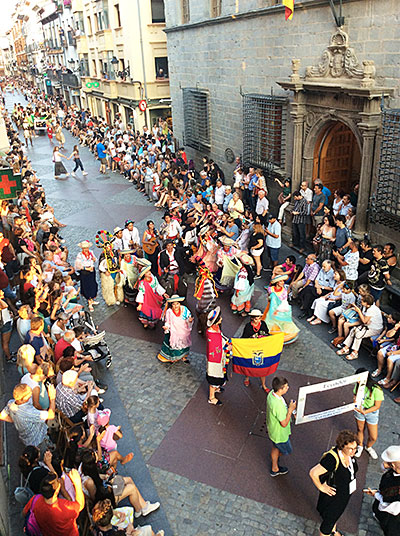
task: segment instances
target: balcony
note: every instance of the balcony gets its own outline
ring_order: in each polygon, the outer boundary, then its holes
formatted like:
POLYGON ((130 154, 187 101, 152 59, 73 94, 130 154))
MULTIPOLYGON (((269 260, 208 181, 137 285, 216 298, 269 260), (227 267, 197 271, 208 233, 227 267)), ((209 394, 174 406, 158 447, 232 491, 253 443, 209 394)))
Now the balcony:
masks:
POLYGON ((44 43, 45 49, 48 54, 61 54, 63 53, 63 49, 60 43, 57 42, 52 39, 45 39, 44 43))
POLYGON ((111 29, 105 29, 103 30, 97 31, 95 34, 97 39, 97 43, 99 51, 110 51, 114 50, 114 45, 112 31, 111 29))
POLYGON ((63 86, 65 86, 73 88, 79 88, 81 87, 81 83, 79 79, 75 74, 69 73, 61 73, 61 79, 63 86))
POLYGON ((85 35, 75 36, 77 51, 78 54, 88 54, 88 43, 87 38, 85 35))

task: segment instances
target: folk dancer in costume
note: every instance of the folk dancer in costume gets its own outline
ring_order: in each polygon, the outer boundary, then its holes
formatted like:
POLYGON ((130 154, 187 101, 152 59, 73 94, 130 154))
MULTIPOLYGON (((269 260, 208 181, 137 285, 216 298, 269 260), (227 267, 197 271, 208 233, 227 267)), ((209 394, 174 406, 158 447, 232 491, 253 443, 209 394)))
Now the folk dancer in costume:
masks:
POLYGON ((138 268, 139 264, 139 260, 137 258, 134 254, 134 250, 121 250, 120 252, 121 256, 120 267, 124 282, 128 285, 130 289, 134 289, 137 283, 139 276, 139 272, 138 268))
POLYGON ((165 323, 163 327, 165 334, 163 343, 160 351, 157 357, 161 362, 176 362, 181 360, 185 363, 190 363, 188 357, 191 344, 191 333, 194 319, 189 309, 181 303, 186 298, 174 295, 167 299, 167 303, 170 307, 166 310, 165 317, 165 323))
MULTIPOLYGON (((266 324, 262 319, 262 312, 257 309, 253 309, 249 314, 251 319, 245 326, 243 331, 242 338, 260 338, 268 336, 269 334, 268 326, 266 324)), ((263 390, 268 394, 270 390, 266 385, 266 376, 260 378, 263 390)), ((246 387, 250 387, 250 378, 246 375, 243 382, 246 387)))
POLYGON ((218 268, 217 261, 217 257, 218 245, 211 236, 212 234, 210 227, 207 225, 199 230, 199 246, 195 256, 201 258, 204 262, 206 266, 212 273, 216 272, 218 268))
POLYGON ((241 267, 236 274, 233 287, 234 291, 231 300, 231 309, 234 314, 241 314, 241 316, 245 316, 250 312, 251 306, 251 301, 254 291, 254 273, 251 267, 254 263, 253 259, 247 254, 241 251, 236 257, 241 262, 241 267))
POLYGON ((98 247, 103 249, 100 259, 99 265, 100 279, 103 298, 108 306, 119 305, 123 300, 123 288, 122 290, 123 279, 120 273, 120 264, 118 252, 114 251, 113 246, 114 236, 109 232, 102 230, 97 233, 96 238, 96 244, 98 247))
POLYGON ((144 266, 139 274, 138 294, 135 301, 139 304, 137 308, 139 312, 139 319, 145 328, 155 328, 157 322, 161 319, 162 313, 162 305, 163 297, 168 298, 164 288, 159 284, 158 280, 151 272, 151 263, 145 259, 141 259, 141 262, 144 266))
POLYGON ((232 287, 236 274, 240 267, 238 265, 235 258, 239 251, 234 242, 231 238, 224 236, 219 239, 219 240, 223 247, 217 250, 217 261, 218 269, 214 279, 223 286, 232 287))
POLYGON ((96 258, 93 252, 89 249, 92 245, 92 243, 86 240, 78 244, 82 251, 77 256, 75 262, 75 271, 79 272, 80 286, 81 294, 87 299, 88 303, 89 311, 93 313, 94 309, 93 306, 100 304, 95 299, 97 295, 98 289, 96 278, 95 268, 96 258))
POLYGON ((123 249, 133 249, 140 245, 140 238, 138 230, 134 225, 134 220, 125 220, 125 228, 122 233, 123 249))
POLYGON ((292 309, 288 302, 288 293, 284 283, 288 278, 288 275, 281 274, 274 277, 271 281, 268 289, 269 299, 267 306, 264 312, 263 317, 266 321, 270 334, 273 334, 282 332, 285 334, 284 339, 284 344, 289 344, 295 341, 298 337, 299 329, 293 321, 292 318, 292 309))
POLYGON ((199 260, 198 276, 195 282, 195 289, 194 296, 197 300, 196 305, 197 325, 199 334, 204 335, 206 330, 208 313, 216 307, 216 299, 218 296, 213 278, 211 273, 205 265, 203 261, 199 260))
POLYGON ((122 237, 123 233, 123 229, 118 226, 114 228, 113 233, 114 238, 113 241, 113 247, 114 251, 119 253, 123 250, 125 249, 123 245, 123 241, 122 237))
POLYGON ((219 406, 223 403, 214 395, 223 391, 223 387, 227 380, 227 373, 226 368, 229 361, 226 353, 231 350, 232 346, 222 334, 220 325, 222 320, 221 312, 219 305, 207 315, 207 330, 206 334, 207 342, 207 369, 206 378, 209 385, 209 392, 208 403, 219 406))

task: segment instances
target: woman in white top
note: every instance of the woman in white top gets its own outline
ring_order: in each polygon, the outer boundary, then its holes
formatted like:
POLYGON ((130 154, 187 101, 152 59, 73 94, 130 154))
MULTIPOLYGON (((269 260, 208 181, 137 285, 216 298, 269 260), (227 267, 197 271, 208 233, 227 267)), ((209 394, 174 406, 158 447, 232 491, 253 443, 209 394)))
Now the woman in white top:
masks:
POLYGON ((55 179, 60 179, 60 175, 65 175, 66 177, 70 176, 61 160, 63 158, 67 160, 68 158, 59 151, 59 147, 55 146, 53 150, 53 161, 55 165, 54 171, 55 179))
POLYGON ((79 272, 81 294, 88 300, 89 311, 93 311, 93 305, 97 305, 100 303, 95 300, 98 290, 95 269, 96 258, 93 252, 89 249, 92 245, 92 243, 86 240, 78 244, 78 245, 82 250, 77 256, 75 263, 75 271, 79 272))
POLYGON ((13 323, 11 315, 8 308, 8 305, 4 298, 4 294, 3 290, 0 290, 0 314, 1 320, 0 324, 1 342, 3 353, 6 359, 7 363, 15 362, 17 359, 10 354, 9 344, 11 336, 13 323))

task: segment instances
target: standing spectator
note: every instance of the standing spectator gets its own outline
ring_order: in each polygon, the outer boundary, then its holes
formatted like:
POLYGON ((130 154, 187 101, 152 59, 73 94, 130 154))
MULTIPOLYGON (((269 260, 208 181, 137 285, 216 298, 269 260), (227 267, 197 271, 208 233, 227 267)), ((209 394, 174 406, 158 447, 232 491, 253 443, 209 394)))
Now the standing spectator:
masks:
POLYGON ((354 457, 357 449, 357 437, 354 433, 345 430, 339 433, 336 439, 336 445, 323 455, 319 463, 310 470, 309 474, 314 484, 320 493, 317 505, 317 509, 322 519, 322 523, 320 527, 320 536, 325 536, 341 534, 336 529, 337 522, 345 510, 351 495, 356 489, 356 474, 358 470, 357 462, 354 457))
POLYGON ((225 195, 223 205, 223 210, 224 212, 228 212, 228 207, 233 197, 231 186, 227 185, 225 187, 225 195))
POLYGON ((71 469, 67 475, 72 484, 75 492, 75 501, 69 501, 58 498, 61 488, 60 478, 54 473, 50 473, 44 477, 40 485, 41 494, 33 497, 24 508, 24 515, 31 509, 41 532, 42 536, 79 536, 79 533, 76 521, 81 511, 85 505, 85 498, 82 489, 81 477, 76 469, 71 469))
POLYGON ((214 194, 214 200, 216 204, 217 204, 219 209, 222 209, 224 202, 225 191, 225 187, 223 184, 221 179, 217 179, 214 194))
POLYGON ((372 507, 374 517, 378 522, 385 536, 397 536, 400 532, 400 487, 399 483, 400 477, 400 446, 394 445, 387 448, 382 454, 383 465, 386 471, 381 478, 379 486, 379 490, 373 490, 369 488, 363 492, 373 496, 375 500, 372 507))
POLYGON ((101 138, 98 138, 96 148, 97 156, 100 161, 100 167, 99 172, 105 174, 106 172, 107 155, 105 146, 104 145, 101 138))
POLYGON ((294 206, 292 214, 293 218, 292 219, 293 243, 294 247, 299 248, 299 253, 304 253, 305 248, 306 234, 306 225, 309 212, 309 205, 305 196, 300 193, 299 191, 295 191, 293 195, 294 199, 294 206))
POLYGON ((268 219, 269 221, 267 228, 265 231, 266 235, 266 244, 269 256, 271 261, 272 269, 278 265, 279 256, 279 252, 281 245, 281 225, 274 214, 270 214, 268 219))
POLYGON ((350 196, 347 194, 346 193, 343 197, 342 201, 342 205, 340 209, 339 214, 345 217, 346 217, 350 208, 354 208, 353 207, 350 201, 350 196))
POLYGON ((335 246, 337 250, 340 254, 344 254, 347 250, 349 246, 350 240, 351 240, 349 231, 345 225, 346 221, 345 216, 338 215, 335 219, 337 228, 335 238, 335 246))
POLYGON ((368 274, 370 270, 374 257, 373 256, 373 251, 372 246, 368 238, 364 238, 360 243, 360 254, 358 270, 358 284, 366 283, 368 279, 368 274))
MULTIPOLYGON (((390 274, 391 274, 397 264, 397 255, 395 254, 396 246, 392 243, 386 243, 384 246, 383 251, 383 255, 389 267, 389 270, 390 274)), ((3 261, 3 256, 2 259, 3 261)))
POLYGON ((232 197, 231 201, 229 202, 228 209, 229 215, 234 218, 236 224, 240 227, 241 225, 241 218, 243 218, 244 212, 244 207, 243 203, 239 197, 239 195, 235 192, 232 197))
POLYGON ((347 285, 353 290, 356 286, 358 275, 359 255, 358 246, 358 242, 350 240, 349 245, 349 249, 343 256, 337 251, 332 252, 341 269, 345 272, 347 285))
POLYGON ((291 400, 288 406, 283 396, 289 391, 289 385, 287 379, 283 377, 277 376, 272 381, 272 388, 267 397, 266 424, 269 437, 273 444, 271 451, 271 466, 270 475, 274 477, 288 473, 288 468, 283 466, 279 466, 279 457, 282 455, 288 455, 292 453, 292 446, 290 441, 291 429, 290 423, 292 414, 296 407, 296 402, 291 400))
POLYGON ((256 268, 256 272, 255 279, 261 278, 261 269, 262 271, 261 257, 264 250, 264 230, 261 222, 256 220, 253 226, 253 230, 250 236, 249 244, 250 252, 255 262, 256 268))
POLYGON ((279 194, 278 199, 280 206, 278 216, 278 221, 282 224, 284 220, 284 212, 289 204, 291 197, 291 183, 289 178, 285 179, 283 183, 277 178, 274 178, 275 182, 277 182, 282 189, 282 192, 279 194))
POLYGON ((259 217, 262 224, 265 225, 269 206, 269 202, 266 196, 265 191, 266 190, 260 190, 258 193, 255 212, 259 217))
POLYGON ((320 270, 320 267, 317 262, 315 254, 309 254, 306 258, 305 265, 303 269, 298 276, 294 278, 290 284, 290 288, 292 293, 293 298, 297 298, 299 293, 300 292, 309 285, 313 285, 316 278, 320 270))
POLYGON ((317 178, 316 180, 315 178, 314 184, 317 185, 317 184, 321 186, 321 190, 325 197, 325 206, 328 206, 329 202, 329 198, 331 195, 331 191, 325 186, 323 184, 321 180, 322 179, 317 178))
MULTIPOLYGON (((363 448, 365 424, 368 432, 368 438, 365 449, 372 459, 376 460, 378 456, 373 446, 376 442, 378 437, 378 427, 380 407, 384 399, 384 395, 380 386, 376 383, 369 372, 366 385, 365 386, 361 407, 355 407, 354 416, 356 420, 357 428, 358 447, 355 456, 360 457, 364 448, 363 448)), ((364 368, 360 368, 356 370, 356 374, 368 371, 364 368)), ((356 396, 357 387, 354 388, 354 396, 356 396)))
POLYGON ((379 306, 379 300, 382 293, 385 287, 385 284, 392 285, 390 277, 390 271, 389 266, 386 260, 383 255, 383 248, 380 244, 373 247, 373 255, 374 259, 371 266, 370 270, 368 274, 368 283, 370 287, 370 291, 373 297, 379 306))
POLYGON ((324 207, 326 198, 322 191, 322 187, 321 184, 315 184, 314 189, 314 193, 311 204, 311 215, 313 218, 315 227, 322 223, 324 212, 324 207))

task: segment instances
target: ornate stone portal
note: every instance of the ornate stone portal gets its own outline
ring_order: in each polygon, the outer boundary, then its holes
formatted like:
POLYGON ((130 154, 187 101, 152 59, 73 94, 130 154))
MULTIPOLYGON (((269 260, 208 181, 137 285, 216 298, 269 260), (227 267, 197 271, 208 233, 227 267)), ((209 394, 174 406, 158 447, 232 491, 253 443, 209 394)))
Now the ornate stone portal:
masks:
POLYGON ((285 89, 293 92, 290 113, 294 127, 292 155, 292 182, 293 190, 298 189, 303 179, 311 182, 312 177, 315 145, 322 130, 331 122, 340 121, 349 127, 355 136, 361 152, 361 168, 359 180, 360 185, 357 210, 356 231, 361 234, 367 230, 367 213, 370 195, 375 182, 379 153, 379 139, 377 140, 381 125, 381 99, 391 95, 393 90, 376 85, 376 72, 374 61, 364 60, 361 65, 355 52, 349 45, 348 35, 338 28, 330 39, 330 43, 323 52, 320 61, 315 65, 306 68, 304 77, 300 76, 300 59, 292 59, 292 73, 289 80, 277 81, 285 89))

